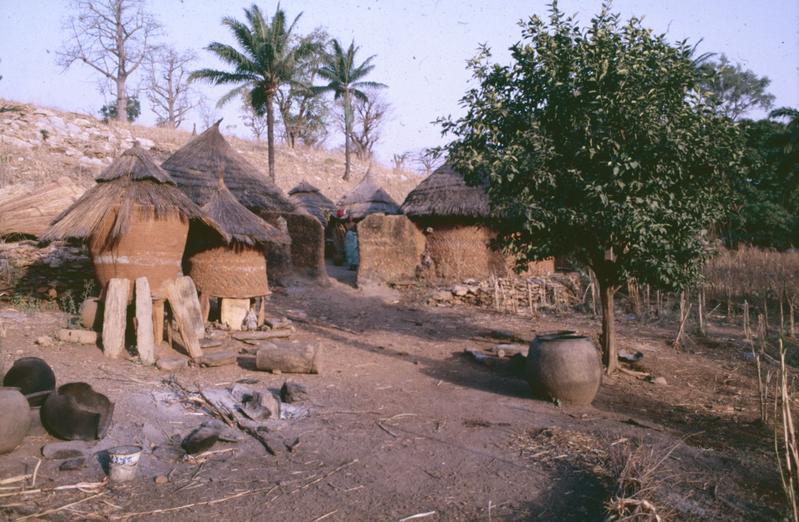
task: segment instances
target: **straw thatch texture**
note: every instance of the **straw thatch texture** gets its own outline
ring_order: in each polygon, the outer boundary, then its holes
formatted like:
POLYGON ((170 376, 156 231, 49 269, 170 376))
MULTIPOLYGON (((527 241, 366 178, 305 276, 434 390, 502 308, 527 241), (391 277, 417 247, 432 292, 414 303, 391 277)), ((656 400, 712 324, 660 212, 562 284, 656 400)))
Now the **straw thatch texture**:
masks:
POLYGON ((217 185, 217 174, 220 169, 225 172, 225 182, 230 191, 245 207, 255 212, 264 211, 286 213, 298 212, 296 205, 274 184, 264 176, 226 141, 219 131, 219 121, 178 150, 163 163, 163 168, 169 172, 179 187, 196 203, 200 205, 206 204, 212 196, 217 185))
POLYGON ((154 163, 145 150, 136 146, 126 151, 97 178, 98 184, 87 191, 72 205, 55 218, 52 226, 41 238, 47 241, 72 237, 85 238, 92 236, 94 242, 100 242, 108 248, 129 230, 134 211, 140 217, 146 216, 153 220, 162 220, 175 216, 187 223, 189 219, 205 219, 200 208, 175 186, 169 175, 154 163))
POLYGON ((466 278, 485 279, 491 276, 503 277, 509 274, 505 258, 502 254, 491 249, 489 244, 496 234, 489 228, 475 225, 449 224, 439 223, 426 234, 426 251, 433 263, 433 274, 435 278, 454 281, 461 280, 466 278))
POLYGON ((268 291, 266 258, 263 251, 249 247, 232 248, 226 245, 197 252, 189 258, 189 274, 196 284, 199 291, 205 295, 217 297, 232 298, 248 298, 267 295, 268 291))
POLYGON ((214 221, 227 237, 225 239, 227 243, 234 242, 251 246, 268 244, 287 245, 291 243, 291 239, 287 233, 271 225, 243 206, 227 188, 221 178, 206 204, 202 206, 202 210, 206 216, 214 221))
POLYGON ((381 213, 389 215, 398 214, 402 214, 399 205, 378 184, 369 170, 360 183, 350 192, 341 197, 336 204, 337 208, 346 212, 346 216, 356 220, 362 219, 370 214, 381 213))
POLYGON ((407 215, 413 217, 448 217, 477 219, 490 217, 489 199, 484 186, 469 186, 461 174, 455 172, 449 164, 444 164, 426 178, 413 190, 408 194, 402 205, 402 211, 407 215))
POLYGON ((76 184, 68 177, 64 176, 54 182, 38 188, 24 185, 12 186, 7 189, 0 190, 0 237, 15 234, 39 236, 45 233, 53 219, 73 203, 84 193, 86 189, 76 184))
POLYGON ((366 283, 391 283, 414 279, 425 244, 425 237, 405 215, 391 216, 373 214, 360 221, 357 226, 360 263, 358 268, 357 279, 359 285, 366 283))
POLYGON ((298 206, 312 215, 321 223, 323 227, 327 226, 330 217, 335 211, 335 204, 328 198, 322 194, 320 190, 306 181, 303 181, 288 192, 289 196, 298 206))

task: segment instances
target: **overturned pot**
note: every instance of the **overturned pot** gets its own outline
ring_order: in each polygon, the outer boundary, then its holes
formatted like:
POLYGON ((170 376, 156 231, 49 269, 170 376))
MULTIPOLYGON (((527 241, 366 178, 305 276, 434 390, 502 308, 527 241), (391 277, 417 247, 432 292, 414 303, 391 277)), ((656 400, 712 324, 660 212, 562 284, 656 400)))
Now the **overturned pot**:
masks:
POLYGON ((86 383, 79 382, 62 385, 48 397, 41 409, 41 419, 44 426, 51 435, 66 440, 88 440, 103 439, 110 425, 114 406, 107 397, 94 391, 90 385, 86 383))
POLYGON ((596 396, 601 380, 601 367, 597 350, 591 340, 584 336, 577 335, 573 332, 563 331, 538 335, 530 344, 526 365, 526 377, 534 395, 577 405, 589 405, 596 396))
POLYGON ((0 387, 0 454, 7 453, 16 448, 22 441, 28 432, 30 424, 30 409, 27 401, 25 397, 18 388, 8 387, 0 387))
POLYGON ((43 404, 49 394, 55 389, 56 379, 54 372, 47 362, 37 357, 24 357, 16 360, 3 379, 3 386, 19 388, 22 394, 26 396, 31 406, 39 406, 43 404))

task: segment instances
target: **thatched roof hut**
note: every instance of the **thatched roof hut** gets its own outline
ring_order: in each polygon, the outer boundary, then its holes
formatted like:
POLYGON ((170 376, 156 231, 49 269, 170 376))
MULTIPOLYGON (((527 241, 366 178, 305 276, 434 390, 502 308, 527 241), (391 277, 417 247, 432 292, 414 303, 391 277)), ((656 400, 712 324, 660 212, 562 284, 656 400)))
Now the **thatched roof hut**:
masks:
POLYGON ((212 192, 208 201, 202 208, 203 212, 218 225, 225 235, 220 239, 199 225, 190 231, 187 252, 188 271, 202 295, 231 298, 248 298, 266 295, 268 291, 266 254, 264 248, 271 246, 288 246, 291 242, 288 234, 269 224, 243 206, 228 189, 220 175, 216 189, 212 192))
POLYGON ((411 218, 463 218, 471 220, 486 218, 490 215, 489 199, 484 186, 471 186, 467 184, 463 176, 452 169, 449 164, 444 164, 426 178, 414 189, 407 196, 401 207, 403 212, 411 218))
POLYGON ((298 206, 306 211, 316 218, 323 226, 327 225, 329 218, 335 211, 335 204, 328 198, 317 188, 306 181, 302 181, 288 192, 289 196, 298 206))
POLYGON ((32 184, 19 184, 0 189, 0 237, 17 234, 40 236, 46 232, 54 218, 72 204, 86 191, 85 187, 77 184, 67 176, 62 176, 57 180, 42 186, 36 186, 32 184))
POLYGON ((46 241, 70 238, 92 238, 96 241, 100 239, 107 244, 112 244, 128 231, 134 218, 134 209, 156 220, 175 215, 187 223, 189 219, 203 219, 202 211, 178 188, 169 174, 156 164, 145 150, 134 145, 110 165, 96 178, 97 184, 86 192, 73 204, 55 218, 50 228, 41 238, 46 241), (111 215, 112 226, 107 230, 101 230, 111 215), (105 232, 104 237, 97 237, 100 232, 105 232))
POLYGON ((346 216, 356 220, 360 220, 370 214, 381 213, 388 215, 400 214, 401 210, 399 206, 387 192, 379 186, 371 170, 366 173, 366 174, 360 183, 350 192, 341 197, 336 205, 338 209, 343 210, 346 214, 346 216))
POLYGON ((273 183, 261 173, 228 143, 219 131, 220 120, 178 150, 161 165, 173 178, 179 187, 198 205, 204 205, 209 201, 217 186, 217 173, 221 167, 225 173, 225 183, 230 191, 245 207, 254 212, 294 213, 298 212, 296 205, 273 183))
POLYGON ((216 224, 205 218, 200 208, 178 189, 169 175, 154 162, 145 150, 135 146, 125 152, 101 173, 95 186, 83 194, 77 201, 58 216, 42 239, 88 238, 91 256, 102 288, 111 278, 118 277, 133 280, 143 276, 148 278, 154 296, 161 296, 165 284, 181 274, 181 260, 191 219, 199 219, 216 229, 216 224))

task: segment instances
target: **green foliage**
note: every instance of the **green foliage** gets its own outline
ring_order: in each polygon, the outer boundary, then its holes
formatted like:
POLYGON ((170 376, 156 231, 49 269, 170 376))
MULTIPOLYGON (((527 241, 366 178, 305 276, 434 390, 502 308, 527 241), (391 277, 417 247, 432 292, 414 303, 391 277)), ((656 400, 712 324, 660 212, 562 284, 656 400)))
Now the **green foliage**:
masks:
POLYGON ((365 102, 369 98, 363 89, 377 89, 386 88, 385 84, 363 80, 375 67, 372 63, 374 55, 367 57, 361 64, 356 64, 356 55, 359 49, 352 41, 346 52, 337 39, 333 39, 331 43, 332 51, 325 56, 322 64, 317 73, 319 77, 328 82, 325 86, 315 88, 316 92, 333 92, 335 100, 341 100, 344 112, 345 136, 345 170, 344 179, 349 179, 350 167, 350 141, 353 125, 353 110, 352 101, 354 97, 365 102))
POLYGON ((708 230, 723 214, 728 199, 727 174, 735 170, 741 153, 738 133, 726 118, 720 117, 703 104, 697 93, 699 76, 691 58, 692 50, 685 41, 670 45, 663 35, 655 35, 634 18, 623 24, 605 7, 584 29, 553 6, 548 24, 535 15, 523 25, 522 40, 511 48, 513 63, 507 66, 489 64, 490 51, 486 48, 469 64, 477 84, 460 100, 467 113, 457 120, 441 119, 444 130, 456 138, 448 147, 449 161, 473 182, 488 179, 491 205, 502 217, 499 242, 522 262, 554 256, 569 256, 592 268, 604 288, 616 288, 630 278, 662 288, 682 287, 695 279, 709 245, 708 230))
POLYGON ((775 97, 766 91, 770 83, 770 79, 764 76, 760 77, 752 71, 744 69, 740 64, 731 64, 725 55, 721 55, 718 62, 705 61, 698 67, 702 76, 701 85, 702 95, 706 103, 714 108, 718 113, 735 120, 755 108, 766 110, 770 109, 773 104, 775 97))
POLYGON ((293 36, 294 28, 301 14, 288 25, 285 12, 278 6, 271 20, 265 17, 259 7, 254 4, 245 11, 246 24, 228 16, 222 22, 233 33, 239 48, 214 41, 205 48, 230 67, 230 70, 202 69, 192 72, 190 81, 203 80, 216 85, 237 85, 219 100, 218 107, 223 105, 235 98, 241 97, 250 104, 257 115, 267 115, 267 127, 270 176, 274 179, 274 130, 273 101, 280 87, 293 82, 297 79, 299 65, 304 57, 315 51, 314 45, 301 38, 298 44, 293 36))
MULTIPOLYGON (((130 96, 127 100, 127 118, 129 122, 133 122, 141 115, 141 105, 137 96, 130 96)), ((107 123, 111 120, 117 120, 117 108, 115 103, 110 103, 101 107, 100 112, 103 122, 107 123)))
POLYGON ((769 120, 750 121, 744 119, 738 124, 745 138, 745 149, 740 168, 731 179, 734 199, 730 209, 729 218, 723 228, 724 238, 729 246, 734 247, 741 243, 770 248, 784 249, 799 244, 799 185, 799 172, 795 162, 791 163, 790 154, 792 149, 789 126, 777 121, 769 120))

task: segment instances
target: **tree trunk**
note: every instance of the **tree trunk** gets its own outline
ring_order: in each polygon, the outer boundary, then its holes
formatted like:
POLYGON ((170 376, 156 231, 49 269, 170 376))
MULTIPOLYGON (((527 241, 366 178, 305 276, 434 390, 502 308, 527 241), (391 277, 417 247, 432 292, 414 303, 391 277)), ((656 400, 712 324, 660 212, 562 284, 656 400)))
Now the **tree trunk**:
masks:
POLYGON ((349 92, 345 92, 344 99, 345 132, 345 172, 343 178, 345 180, 350 180, 351 158, 351 149, 350 138, 352 131, 352 111, 351 100, 349 92))
POLYGON ((123 2, 117 2, 114 6, 115 23, 116 33, 116 51, 118 59, 118 66, 116 80, 116 88, 117 86, 116 98, 117 120, 123 122, 128 121, 126 84, 127 76, 126 67, 127 61, 125 44, 126 38, 125 28, 123 18, 123 2))
POLYGON ((269 176, 272 182, 276 182, 275 167, 274 136, 274 109, 273 104, 274 94, 267 92, 266 99, 267 125, 268 166, 269 176))
POLYGON ((600 289, 602 310, 602 332, 601 336, 602 352, 602 358, 608 374, 613 373, 618 368, 617 355, 617 351, 615 335, 615 320, 614 297, 618 287, 610 285, 599 277, 597 277, 600 289))

